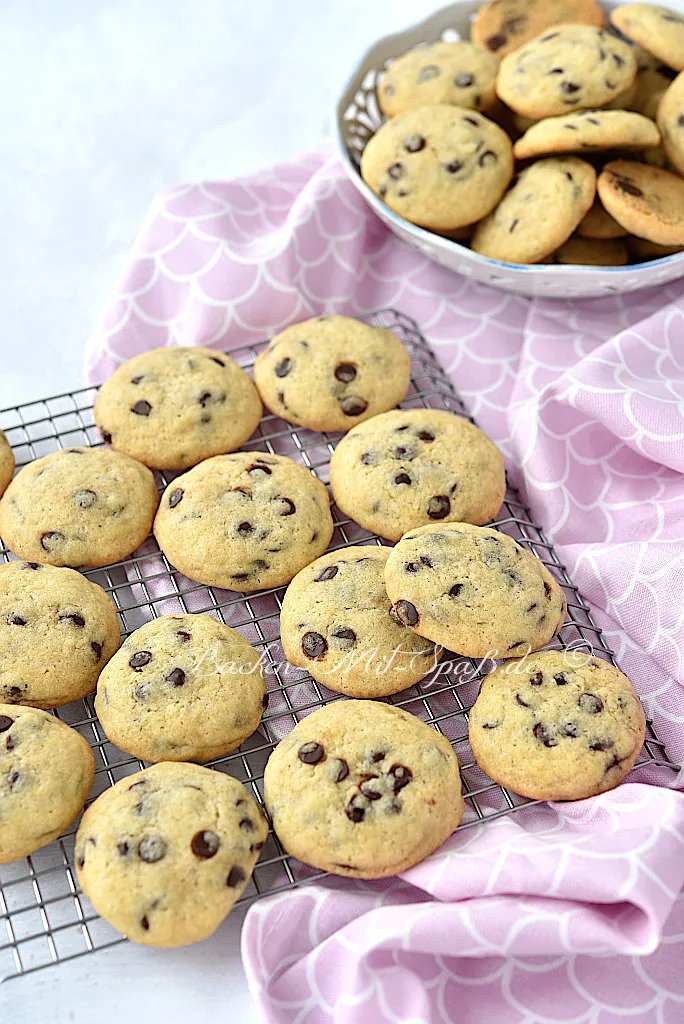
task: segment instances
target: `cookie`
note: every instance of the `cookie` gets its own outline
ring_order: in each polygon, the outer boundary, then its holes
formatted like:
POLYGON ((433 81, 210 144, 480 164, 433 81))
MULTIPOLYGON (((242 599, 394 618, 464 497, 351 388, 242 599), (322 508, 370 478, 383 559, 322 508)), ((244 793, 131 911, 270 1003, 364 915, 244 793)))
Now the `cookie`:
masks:
POLYGON ((591 239, 573 235, 555 252, 555 261, 560 264, 577 264, 595 266, 625 266, 629 261, 629 252, 624 239, 591 239))
POLYGON ((666 65, 679 71, 684 70, 684 16, 668 8, 645 3, 627 3, 616 7, 610 14, 610 19, 614 27, 630 40, 642 47, 666 65))
POLYGON ((11 447, 4 432, 0 430, 0 495, 2 495, 12 478, 15 466, 15 461, 11 447))
POLYGON ((628 241, 629 249, 635 261, 638 262, 648 261, 665 257, 670 256, 682 251, 684 245, 672 246, 662 246, 644 239, 634 237, 630 237, 628 241))
POLYGON ((364 528, 390 540, 397 540, 410 529, 439 520, 486 523, 499 511, 505 494, 505 475, 503 457, 492 441, 476 427, 463 418, 444 411, 428 409, 392 410, 354 429, 338 443, 330 461, 330 483, 336 503, 344 513, 364 528))
POLYGON ((0 801, 2 826, 0 830, 0 864, 6 864, 30 854, 56 839, 76 820, 84 805, 94 778, 95 763, 91 747, 78 733, 45 711, 0 703, 0 801))
POLYGON ((634 91, 631 101, 630 109, 637 111, 652 119, 656 119, 659 102, 666 91, 677 76, 677 72, 661 62, 651 54, 636 46, 637 56, 637 76, 635 80, 634 91))
POLYGON ((346 431, 357 423, 397 405, 408 393, 410 378, 410 358, 406 349, 392 331, 343 316, 323 316, 293 325, 274 337, 255 362, 254 373, 259 393, 268 409, 286 421, 318 431, 346 431))
POLYGON ((211 456, 232 451, 246 441, 256 429, 262 414, 262 406, 251 379, 229 356, 200 346, 153 349, 129 359, 101 386, 94 405, 94 419, 105 441, 114 448, 153 468, 168 469, 185 469, 211 456))
POLYGON ((600 111, 574 112, 556 117, 543 119, 531 127, 514 145, 514 153, 517 159, 525 159, 543 154, 580 152, 585 150, 626 149, 645 149, 660 145, 660 133, 655 123, 643 115, 630 111, 622 110, 600 111))
POLYGON ((493 0, 479 8, 471 25, 471 38, 476 45, 487 49, 501 57, 519 48, 551 27, 561 23, 581 23, 601 27, 604 23, 603 12, 595 0, 493 0))
POLYGON ((314 867, 340 875, 361 878, 381 878, 409 869, 438 848, 456 828, 464 810, 457 756, 446 738, 411 714, 389 704, 367 701, 341 700, 308 714, 277 746, 269 758, 264 774, 265 802, 280 841, 290 854, 314 867))
POLYGON ((609 213, 631 233, 662 245, 684 245, 684 180, 679 176, 656 167, 624 160, 618 160, 607 163, 598 178, 598 190, 602 203, 609 213))
POLYGON ((361 161, 361 174, 366 183, 392 210, 414 224, 440 232, 449 231, 474 223, 491 211, 505 190, 513 175, 513 158, 511 140, 498 125, 479 114, 445 104, 416 108, 383 124, 365 147, 361 161))
POLYGON ((545 158, 535 162, 520 173, 514 185, 494 211, 478 225, 470 247, 484 256, 506 262, 529 264, 537 263, 560 247, 575 230, 593 204, 596 192, 596 173, 589 163, 574 157, 545 158))
POLYGON ((165 615, 144 625, 130 635, 99 677, 95 707, 102 727, 109 740, 122 750, 144 761, 207 761, 224 755, 238 747, 258 727, 265 701, 263 669, 258 652, 235 630, 206 614, 165 615))
POLYGON ((663 94, 657 109, 657 121, 663 138, 663 147, 668 158, 675 169, 684 175, 684 72, 682 72, 663 94))
POLYGON ((84 447, 71 447, 54 452, 30 463, 19 471, 0 501, 0 533, 8 548, 22 559, 55 565, 90 568, 111 564, 131 554, 149 534, 158 502, 158 496, 152 471, 120 452, 84 447))
POLYGON ((267 836, 267 826, 263 814, 245 787, 231 776, 196 765, 166 762, 119 780, 87 809, 77 833, 75 853, 78 882, 97 912, 114 927, 138 944, 160 947, 176 947, 196 942, 214 933, 243 892, 267 836))
POLYGON ((574 109, 599 107, 627 90, 633 84, 637 69, 632 47, 601 29, 590 25, 574 24, 560 24, 502 59, 496 85, 498 96, 516 112, 537 119, 566 114, 574 109))
POLYGON ((500 61, 490 53, 466 41, 440 42, 416 48, 398 57, 385 72, 377 91, 379 108, 385 116, 392 117, 403 114, 416 107, 435 104, 448 104, 487 112, 496 104, 495 82, 500 61))
POLYGON ((424 527, 407 534, 390 552, 385 571, 385 583, 397 617, 419 634, 456 653, 474 658, 505 658, 543 647, 561 629, 566 613, 566 603, 562 589, 540 560, 522 548, 509 536, 492 529, 457 523, 424 527))
POLYGON ((3 652, 0 667, 0 701, 48 709, 58 707, 84 697, 95 689, 99 674, 119 646, 119 623, 114 603, 103 589, 74 570, 35 563, 13 561, 0 566, 0 648, 3 652))
POLYGON ((577 234, 584 238, 595 239, 607 239, 624 238, 630 233, 624 228, 606 211, 597 196, 591 208, 577 227, 577 234))
POLYGON ((389 695, 412 686, 434 668, 441 652, 434 645, 407 629, 394 613, 384 584, 384 570, 390 550, 377 546, 360 546, 327 553, 300 571, 289 585, 283 600, 280 619, 281 640, 285 656, 290 664, 305 669, 317 680, 330 689, 354 697, 369 698, 389 695))
POLYGON ((215 457, 205 461, 172 482, 164 492, 154 526, 156 539, 172 565, 191 579, 205 585, 246 592, 288 583, 298 571, 325 551, 334 531, 328 494, 324 485, 302 466, 283 456, 253 451, 215 457))
POLYGON ((504 663, 483 680, 480 694, 469 716, 469 739, 474 756, 484 772, 501 785, 533 800, 578 800, 615 788, 635 765, 645 737, 645 715, 630 681, 612 665, 577 651, 546 651, 504 663))

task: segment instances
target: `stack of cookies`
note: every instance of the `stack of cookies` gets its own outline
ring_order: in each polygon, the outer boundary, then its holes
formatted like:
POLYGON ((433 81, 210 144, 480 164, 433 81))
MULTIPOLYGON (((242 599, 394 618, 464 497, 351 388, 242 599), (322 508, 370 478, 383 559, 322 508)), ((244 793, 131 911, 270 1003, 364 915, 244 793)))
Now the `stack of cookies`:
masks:
POLYGON ((379 82, 376 99, 385 120, 362 153, 361 173, 367 185, 391 209, 414 224, 453 239, 494 260, 520 264, 553 263, 616 266, 658 258, 684 249, 684 16, 665 8, 637 2, 621 5, 611 12, 609 26, 596 0, 492 0, 480 9, 472 24, 471 41, 439 42, 415 48, 392 61, 379 82))
MULTIPOLYGON (((469 421, 445 411, 395 408, 409 393, 410 356, 393 332, 341 316, 323 316, 290 327, 272 339, 255 363, 255 384, 229 357, 201 347, 155 350, 129 360, 101 387, 93 413, 107 448, 68 447, 25 466, 9 484, 14 464, 8 444, 0 437, 0 532, 19 560, 0 567, 0 816, 0 864, 30 853, 71 826, 86 802, 96 765, 87 741, 46 712, 96 691, 95 708, 108 741, 151 766, 116 783, 88 808, 78 830, 74 857, 81 887, 100 914, 138 943, 168 947, 193 942, 214 932, 244 890, 268 834, 267 822, 252 794, 234 778, 201 766, 234 750, 258 728, 268 699, 261 656, 240 633, 206 614, 161 615, 120 641, 116 609, 108 594, 75 570, 110 564, 130 554, 152 531, 173 569, 203 585, 248 593, 286 585, 280 623, 284 655, 331 691, 354 699, 328 704, 304 719, 274 749, 264 773, 264 801, 285 850, 314 867, 353 877, 377 878, 410 868, 439 847, 457 826, 464 811, 458 760, 448 740, 411 714, 379 700, 416 684, 433 670, 444 649, 475 659, 506 659, 487 680, 471 716, 471 740, 477 760, 494 779, 529 797, 577 799, 615 786, 633 766, 644 736, 643 711, 629 683, 616 669, 590 658, 571 665, 559 651, 540 651, 560 630, 567 610, 563 590, 544 564, 505 533, 486 526, 500 511, 506 486, 503 459, 495 444, 469 421), (343 431, 330 462, 331 493, 343 514, 394 547, 370 543, 328 551, 334 528, 327 488, 310 470, 269 448, 238 451, 258 427, 264 403, 272 414, 304 431, 343 431), (178 472, 158 499, 152 468, 178 472)), ((496 127, 483 150, 504 154, 496 127)))

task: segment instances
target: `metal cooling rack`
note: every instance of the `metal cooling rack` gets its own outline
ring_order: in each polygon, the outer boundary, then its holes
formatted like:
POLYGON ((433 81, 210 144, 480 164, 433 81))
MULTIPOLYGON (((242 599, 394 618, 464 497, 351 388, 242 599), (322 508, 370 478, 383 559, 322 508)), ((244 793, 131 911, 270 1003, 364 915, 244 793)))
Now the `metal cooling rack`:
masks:
MULTIPOLYGON (((211 764, 241 780, 263 807, 263 770, 272 748, 306 712, 341 697, 285 663, 279 643, 279 615, 284 588, 245 595, 198 586, 173 570, 151 537, 132 557, 106 568, 86 572, 86 576, 104 587, 117 606, 124 636, 157 615, 175 611, 210 612, 239 630, 264 654, 271 701, 258 731, 236 751, 211 764)), ((25 859, 0 868, 0 980, 7 980, 126 941, 97 915, 78 888, 72 860, 76 825, 64 837, 25 859)), ((466 809, 461 828, 491 821, 532 804, 491 781, 475 763, 467 742, 467 715, 477 696, 478 681, 488 668, 469 659, 451 656, 420 683, 388 699, 419 716, 451 739, 460 760, 466 809)), ((0 411, 0 424, 12 445, 18 466, 64 446, 102 444, 93 420, 92 405, 96 389, 88 388, 0 411)), ((494 524, 540 558, 564 588, 568 602, 568 620, 553 646, 582 648, 615 663, 575 586, 516 491, 509 487, 504 505, 494 524)), ((466 410, 413 320, 390 309, 366 317, 369 322, 390 328, 401 338, 412 356, 412 383, 404 408, 425 407, 443 409, 468 417, 466 410)), ((244 450, 264 450, 293 457, 327 483, 329 462, 336 438, 295 427, 269 414, 244 450)), ((59 709, 57 716, 78 730, 92 745, 97 764, 93 796, 145 765, 118 750, 107 740, 95 716, 92 696, 59 709)), ((271 831, 242 903, 324 876, 287 856, 271 831)), ((331 547, 383 542, 334 510, 335 530, 331 547)), ((649 722, 645 745, 634 772, 645 766, 675 769, 649 722)), ((250 367, 266 342, 229 353, 241 366, 250 367)), ((157 473, 160 489, 176 474, 157 473)), ((13 557, 0 545, 0 556, 6 561, 13 557)))

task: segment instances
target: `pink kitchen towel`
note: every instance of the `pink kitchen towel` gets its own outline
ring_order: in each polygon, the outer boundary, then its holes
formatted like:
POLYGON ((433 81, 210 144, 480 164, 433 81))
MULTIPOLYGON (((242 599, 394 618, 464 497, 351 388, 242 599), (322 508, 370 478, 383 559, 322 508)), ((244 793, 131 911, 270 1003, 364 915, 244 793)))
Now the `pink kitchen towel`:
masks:
MULTIPOLYGON (((181 186, 158 195, 139 234, 122 282, 87 350, 88 381, 101 382, 124 358, 160 345, 201 344, 227 349, 262 340, 291 322, 321 313, 361 314, 390 306, 416 319, 479 424, 501 446, 511 473, 590 606, 622 668, 632 678, 672 760, 684 761, 684 282, 623 296, 581 301, 534 300, 499 292, 448 272, 397 240, 369 211, 330 150, 325 149, 242 180, 181 186)), ((246 915, 242 955, 251 987, 265 1019, 276 1024, 432 1022, 537 1024, 543 1022, 681 1024, 684 1017, 684 777, 662 769, 640 774, 616 791, 576 804, 532 807, 508 818, 457 832, 437 854, 399 878, 369 883, 332 879, 259 901, 246 915)))

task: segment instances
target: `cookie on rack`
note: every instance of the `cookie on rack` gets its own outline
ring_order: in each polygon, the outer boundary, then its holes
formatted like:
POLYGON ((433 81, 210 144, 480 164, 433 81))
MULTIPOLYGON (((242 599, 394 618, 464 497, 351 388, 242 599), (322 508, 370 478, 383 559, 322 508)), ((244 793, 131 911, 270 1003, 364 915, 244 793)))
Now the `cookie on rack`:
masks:
POLYGON ((416 632, 451 651, 473 658, 506 658, 544 647, 562 627, 566 613, 566 602, 562 589, 543 563, 507 535, 496 530, 462 523, 447 523, 418 529, 406 534, 390 552, 385 571, 385 584, 397 618, 416 632))
POLYGON ((496 124, 478 113, 443 104, 420 107, 384 123, 366 145, 361 160, 361 174, 366 183, 392 210, 414 224, 440 232, 450 231, 477 222, 494 207, 510 182, 513 172, 512 146, 508 135, 496 124))
POLYGON ((612 217, 605 209, 597 195, 591 208, 577 227, 577 234, 587 239, 606 239, 625 238, 630 233, 612 217))
POLYGON ((269 831, 262 812, 246 788, 229 775, 192 764, 165 762, 124 778, 102 794, 86 811, 76 836, 75 857, 79 884, 97 912, 114 927, 138 944, 159 947, 177 947, 205 939, 218 928, 244 890, 269 831))
POLYGON ((543 800, 579 800, 617 787, 635 764, 645 737, 645 715, 638 697, 628 679, 612 665, 579 651, 544 651, 524 658, 505 662, 483 680, 480 694, 469 716, 469 740, 474 755, 482 770, 499 784, 527 798, 543 800))
POLYGON ((629 251, 625 239, 621 238, 609 239, 596 239, 584 238, 578 235, 573 235, 555 253, 555 261, 560 264, 599 266, 625 266, 629 261, 629 251))
POLYGON ((437 521, 465 521, 480 524, 487 522, 499 511, 505 494, 505 473, 502 455, 494 443, 480 430, 464 418, 442 410, 410 409, 384 413, 353 429, 338 444, 330 461, 330 482, 336 503, 344 513, 364 528, 390 540, 397 540, 410 529, 437 521))
POLYGON ((274 337, 255 362, 254 375, 260 395, 269 410, 286 421, 318 431, 346 431, 358 423, 395 406, 407 396, 410 379, 410 357, 405 347, 392 331, 348 317, 322 316, 293 325, 274 337))
POLYGON ((23 559, 60 566, 91 568, 110 564, 124 558, 137 548, 149 534, 158 502, 158 496, 153 475, 149 469, 126 455, 109 450, 84 447, 69 447, 35 460, 21 469, 0 500, 0 534, 10 550, 23 559))
POLYGON ((639 113, 625 110, 592 110, 575 112, 538 121, 514 144, 514 153, 517 159, 525 159, 546 154, 580 152, 591 150, 626 149, 646 149, 658 146, 661 140, 659 130, 653 121, 639 113))
POLYGON ((206 460, 169 484, 162 497, 154 526, 155 536, 161 548, 173 566, 192 580, 206 585, 245 592, 278 586, 289 582, 298 571, 325 551, 334 531, 326 487, 304 467, 286 457, 257 451, 235 453, 206 460))
POLYGON ((105 441, 114 448, 153 468, 168 469, 183 469, 211 456, 232 451, 245 442, 256 429, 262 414, 261 403, 251 379, 228 355, 198 346, 159 348, 139 354, 124 363, 102 384, 94 404, 94 419, 105 441))
POLYGON ((11 447, 4 432, 0 429, 0 496, 2 495, 12 478, 15 466, 15 461, 11 447))
POLYGON ((598 190, 601 201, 610 214, 632 234, 659 244, 669 246, 684 245, 684 180, 677 175, 653 166, 625 160, 616 160, 605 165, 598 179, 598 190))
POLYGON ((666 65, 679 71, 684 70, 684 18, 682 14, 668 8, 647 3, 628 3, 617 6, 610 14, 611 22, 623 35, 649 52, 666 65))
POLYGON ((103 729, 109 740, 122 750, 146 762, 173 761, 206 761, 223 756, 238 747, 258 727, 266 697, 263 670, 259 654, 240 633, 206 614, 164 615, 137 629, 129 636, 101 674, 98 684, 95 708, 103 729))
POLYGON ((471 244, 472 249, 487 257, 505 262, 528 264, 538 263, 558 249, 576 229, 592 206, 596 193, 596 172, 590 164, 575 157, 549 157, 535 162, 521 172, 513 186, 494 211, 477 226, 471 244), (549 216, 549 210, 553 210, 554 216, 549 216))
POLYGON ((434 104, 448 104, 487 112, 496 104, 495 82, 500 61, 489 52, 467 41, 441 42, 415 48, 399 56, 386 71, 377 90, 378 103, 383 114, 387 117, 401 115, 416 107, 434 104))
POLYGON ((680 174, 684 175, 684 72, 682 72, 663 94, 657 109, 657 119, 663 140, 663 147, 668 158, 673 166, 680 174))
POLYGON ((99 674, 119 646, 119 624, 114 602, 103 589, 74 570, 35 563, 13 561, 0 566, 0 648, 2 652, 2 670, 0 674, 0 701, 49 709, 59 707, 83 697, 95 689, 99 674))
POLYGON ((79 733, 43 710, 0 703, 0 802, 2 821, 0 832, 0 864, 6 864, 30 854, 56 839, 76 820, 84 805, 94 778, 95 760, 90 746, 79 733))
POLYGON ((435 666, 441 652, 430 642, 414 634, 395 615, 384 584, 384 571, 389 552, 385 546, 355 546, 327 553, 300 571, 289 585, 283 600, 280 619, 281 639, 285 656, 290 664, 305 669, 317 680, 330 689, 351 697, 370 698, 386 696, 408 688, 427 675, 435 666))
POLYGON ((382 702, 342 700, 321 708, 304 718, 277 746, 268 760, 264 777, 264 797, 275 831, 287 852, 310 865, 340 875, 361 878, 381 878, 409 869, 438 848, 456 828, 464 811, 458 760, 448 740, 421 720, 399 708, 382 702))
POLYGON ((476 14, 471 27, 471 38, 476 45, 487 49, 501 57, 519 48, 553 26, 563 23, 583 23, 601 28, 604 23, 603 11, 595 0, 491 0, 481 6, 476 14))
POLYGON ((599 107, 626 91, 635 81, 637 66, 632 47, 616 37, 595 26, 579 24, 561 24, 530 41, 523 47, 507 55, 501 62, 496 86, 499 97, 516 112, 535 119, 546 118, 564 114, 577 109, 599 107))

